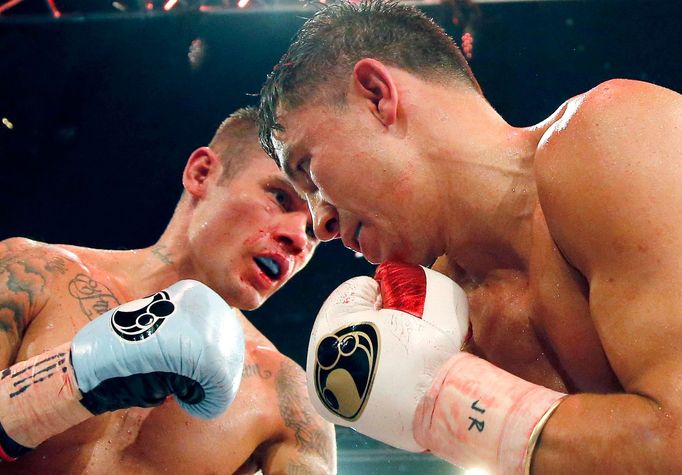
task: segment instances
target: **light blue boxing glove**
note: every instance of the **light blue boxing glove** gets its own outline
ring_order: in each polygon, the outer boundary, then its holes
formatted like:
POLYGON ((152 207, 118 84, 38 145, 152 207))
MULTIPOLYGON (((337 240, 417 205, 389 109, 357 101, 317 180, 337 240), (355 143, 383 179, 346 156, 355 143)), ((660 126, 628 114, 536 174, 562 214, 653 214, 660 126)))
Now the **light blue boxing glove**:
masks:
POLYGON ((191 280, 183 280, 151 296, 124 304, 103 314, 79 331, 71 342, 71 360, 78 386, 83 396, 80 403, 94 414, 135 406, 149 407, 161 404, 168 395, 174 395, 179 405, 191 415, 203 418, 213 418, 224 412, 236 396, 244 365, 244 337, 242 328, 234 310, 217 294, 202 283, 191 280))

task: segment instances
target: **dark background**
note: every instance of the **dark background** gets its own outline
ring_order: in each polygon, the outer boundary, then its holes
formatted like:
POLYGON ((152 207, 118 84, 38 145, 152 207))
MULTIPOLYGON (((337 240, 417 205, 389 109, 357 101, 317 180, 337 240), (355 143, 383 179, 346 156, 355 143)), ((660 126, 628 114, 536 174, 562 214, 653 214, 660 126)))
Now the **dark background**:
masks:
MULTIPOLYGON (((0 17, 0 116, 10 119, 13 129, 0 125, 0 238, 20 235, 43 241, 112 249, 140 248, 154 244, 169 219, 181 190, 180 175, 187 157, 196 147, 207 144, 219 123, 235 108, 256 103, 261 81, 287 47, 289 40, 312 10, 299 7, 273 11, 255 8, 206 14, 181 8, 167 13, 118 13, 107 11, 107 1, 96 12, 66 1, 60 2, 67 12, 61 19, 50 18, 43 3, 27 1, 0 17), (199 38, 206 49, 202 63, 193 66, 187 58, 191 42, 199 38)), ((548 116, 566 99, 614 76, 643 80, 681 91, 682 2, 678 1, 596 1, 486 2, 472 5, 425 5, 421 7, 458 39, 466 22, 476 38, 472 67, 492 105, 514 125, 532 125, 548 116)), ((324 298, 341 282, 356 274, 370 274, 373 268, 337 243, 321 245, 310 265, 250 318, 283 352, 304 365, 308 335, 315 315, 324 298)), ((419 466, 408 456, 342 430, 339 434, 340 473, 453 473, 448 467, 425 458, 419 466)))

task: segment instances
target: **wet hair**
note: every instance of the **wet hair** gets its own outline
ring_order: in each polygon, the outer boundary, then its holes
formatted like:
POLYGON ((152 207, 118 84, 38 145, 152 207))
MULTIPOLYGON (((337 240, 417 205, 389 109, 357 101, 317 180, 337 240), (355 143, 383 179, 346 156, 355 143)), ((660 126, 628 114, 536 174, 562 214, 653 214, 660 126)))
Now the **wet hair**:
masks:
POLYGON ((254 107, 245 107, 237 110, 230 115, 221 123, 209 144, 209 148, 219 156, 223 165, 223 173, 220 179, 221 183, 237 175, 242 168, 246 160, 253 155, 249 152, 254 149, 259 152, 257 143, 258 131, 258 109, 254 107))
POLYGON ((259 134, 262 147, 277 162, 271 133, 285 130, 277 120, 278 108, 293 109, 304 104, 344 104, 349 77, 356 62, 364 58, 374 58, 387 65, 403 69, 421 78, 449 84, 455 82, 478 90, 478 85, 463 54, 444 30, 415 7, 401 4, 394 0, 366 0, 356 4, 343 1, 322 8, 302 26, 291 45, 267 78, 262 88, 259 112, 259 134))

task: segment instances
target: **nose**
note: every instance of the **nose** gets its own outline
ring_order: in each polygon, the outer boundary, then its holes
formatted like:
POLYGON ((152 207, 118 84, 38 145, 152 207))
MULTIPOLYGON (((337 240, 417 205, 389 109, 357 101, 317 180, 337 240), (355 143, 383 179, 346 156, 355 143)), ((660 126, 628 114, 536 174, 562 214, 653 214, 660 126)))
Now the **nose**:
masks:
POLYGON ((312 216, 314 232, 318 239, 322 241, 329 241, 340 237, 339 222, 339 216, 336 208, 327 202, 319 198, 315 203, 310 202, 310 208, 312 216))
POLYGON ((309 215, 306 211, 298 211, 283 215, 283 221, 277 228, 275 232, 275 239, 285 250, 293 255, 297 255, 303 253, 308 249, 312 249, 311 240, 307 232, 309 215))

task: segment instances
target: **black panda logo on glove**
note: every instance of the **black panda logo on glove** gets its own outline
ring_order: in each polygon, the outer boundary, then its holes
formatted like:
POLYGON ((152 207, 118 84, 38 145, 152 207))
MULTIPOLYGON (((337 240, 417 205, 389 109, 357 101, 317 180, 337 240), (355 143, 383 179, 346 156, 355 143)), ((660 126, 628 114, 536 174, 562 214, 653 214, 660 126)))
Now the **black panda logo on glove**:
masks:
POLYGON ((315 363, 315 387, 319 399, 329 410, 340 417, 349 421, 353 421, 360 417, 368 399, 376 370, 379 345, 378 334, 375 326, 370 323, 360 323, 344 327, 324 337, 317 347, 315 363))
POLYGON ((111 319, 112 327, 117 334, 126 340, 131 341, 138 341, 143 340, 151 336, 160 326, 169 315, 175 310, 175 306, 170 300, 169 294, 164 290, 153 295, 123 305, 116 309, 113 314, 111 319))

